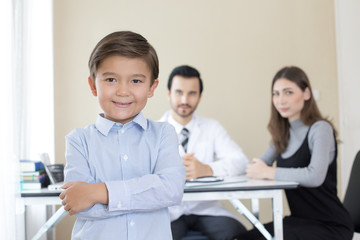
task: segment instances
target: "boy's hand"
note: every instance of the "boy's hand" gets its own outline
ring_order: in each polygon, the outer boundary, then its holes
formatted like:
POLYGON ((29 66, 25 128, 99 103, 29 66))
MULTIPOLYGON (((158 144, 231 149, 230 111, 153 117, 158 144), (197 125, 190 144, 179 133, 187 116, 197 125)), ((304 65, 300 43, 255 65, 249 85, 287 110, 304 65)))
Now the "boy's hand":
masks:
POLYGON ((107 189, 105 183, 97 183, 75 182, 69 182, 62 186, 64 190, 59 196, 62 200, 62 205, 64 205, 64 209, 69 212, 70 216, 74 214, 87 209, 93 206, 94 204, 99 203, 108 204, 108 196, 107 189))
POLYGON ((186 178, 187 180, 205 176, 212 176, 213 174, 212 170, 210 166, 202 163, 197 159, 194 157, 194 153, 191 153, 183 155, 184 165, 186 168, 186 178))
POLYGON ((251 178, 258 179, 268 179, 273 180, 275 176, 275 171, 277 170, 273 167, 266 165, 262 160, 258 158, 254 158, 247 166, 246 171, 246 176, 251 178))

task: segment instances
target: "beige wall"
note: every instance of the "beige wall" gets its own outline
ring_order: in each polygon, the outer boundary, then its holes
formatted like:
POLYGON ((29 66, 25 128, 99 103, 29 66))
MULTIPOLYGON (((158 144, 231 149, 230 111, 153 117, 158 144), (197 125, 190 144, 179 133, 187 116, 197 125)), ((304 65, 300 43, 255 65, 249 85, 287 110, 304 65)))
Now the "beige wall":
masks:
MULTIPOLYGON (((334 16, 333 1, 325 0, 271 0, 244 0, 240 1, 224 0, 190 0, 178 1, 160 0, 152 1, 128 0, 124 1, 114 0, 54 0, 55 102, 56 163, 65 163, 64 154, 64 136, 74 128, 82 127, 95 121, 99 108, 87 85, 88 70, 87 65, 88 58, 95 44, 108 33, 119 30, 131 30, 142 34, 157 50, 160 60, 160 84, 144 112, 147 117, 156 120, 168 109, 166 90, 167 77, 173 67, 182 64, 189 64, 197 68, 201 72, 204 83, 204 91, 202 101, 197 112, 201 115, 218 119, 250 158, 261 155, 269 143, 269 135, 266 129, 270 106, 270 82, 276 71, 286 65, 296 65, 302 67, 308 74, 313 85, 320 93, 318 104, 324 115, 330 116, 338 126, 338 103, 334 16)), ((60 223, 57 229, 59 239, 69 239, 73 218, 60 223)))

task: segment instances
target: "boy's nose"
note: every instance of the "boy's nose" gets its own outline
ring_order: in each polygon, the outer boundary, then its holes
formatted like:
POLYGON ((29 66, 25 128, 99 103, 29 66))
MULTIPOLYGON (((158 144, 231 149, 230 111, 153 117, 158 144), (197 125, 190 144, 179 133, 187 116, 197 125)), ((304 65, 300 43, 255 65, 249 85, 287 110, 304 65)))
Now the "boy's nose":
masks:
POLYGON ((116 91, 116 94, 120 96, 128 95, 128 89, 126 85, 124 84, 118 84, 116 91))

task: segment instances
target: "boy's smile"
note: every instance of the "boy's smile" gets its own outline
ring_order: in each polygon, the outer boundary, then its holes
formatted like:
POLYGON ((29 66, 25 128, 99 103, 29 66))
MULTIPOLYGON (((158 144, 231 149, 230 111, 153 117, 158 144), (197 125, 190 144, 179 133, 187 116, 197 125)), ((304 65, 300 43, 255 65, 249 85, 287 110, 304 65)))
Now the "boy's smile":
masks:
POLYGON ((127 103, 123 103, 115 102, 113 103, 120 108, 126 108, 130 106, 131 104, 131 102, 127 103))
POLYGON ((155 80, 151 87, 151 73, 148 66, 142 58, 129 58, 117 55, 105 58, 98 68, 96 74, 95 84, 90 76, 89 79, 89 84, 92 91, 93 95, 98 97, 99 103, 104 112, 104 115, 107 119, 124 124, 131 121, 145 106, 147 102, 147 99, 153 96, 154 91, 158 84, 158 79, 155 80))

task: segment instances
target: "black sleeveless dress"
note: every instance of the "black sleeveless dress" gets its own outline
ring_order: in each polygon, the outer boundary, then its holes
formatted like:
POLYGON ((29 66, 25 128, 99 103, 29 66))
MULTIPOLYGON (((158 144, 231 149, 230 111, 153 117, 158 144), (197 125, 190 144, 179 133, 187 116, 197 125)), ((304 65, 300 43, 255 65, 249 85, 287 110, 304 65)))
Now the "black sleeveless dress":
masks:
MULTIPOLYGON (((351 240, 353 236, 353 223, 350 216, 337 196, 337 166, 336 162, 337 154, 337 149, 332 163, 329 166, 325 180, 319 187, 311 188, 299 186, 297 189, 285 190, 286 195, 291 213, 291 215, 283 219, 284 240, 351 240)), ((306 167, 310 164, 311 154, 308 144, 308 132, 301 146, 291 157, 284 159, 279 155, 277 159, 277 167, 288 168, 302 168, 306 167)), ((264 239, 259 231, 255 228, 243 235, 237 237, 238 240, 253 239, 264 239)), ((273 236, 273 223, 269 223, 264 225, 273 236)))

